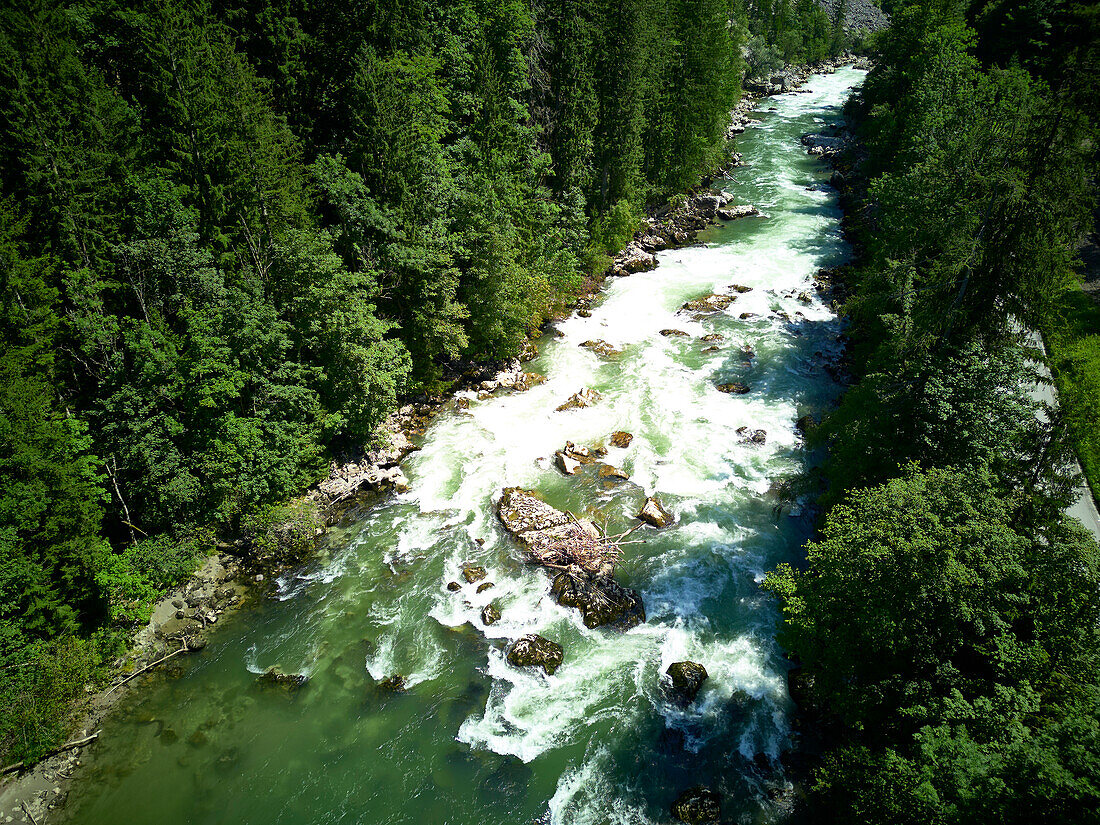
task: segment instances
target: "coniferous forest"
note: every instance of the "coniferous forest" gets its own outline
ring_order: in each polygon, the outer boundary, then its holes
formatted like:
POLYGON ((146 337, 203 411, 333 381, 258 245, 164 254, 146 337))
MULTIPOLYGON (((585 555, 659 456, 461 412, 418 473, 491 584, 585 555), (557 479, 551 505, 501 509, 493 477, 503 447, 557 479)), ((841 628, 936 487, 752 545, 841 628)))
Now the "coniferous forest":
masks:
POLYGON ((440 389, 441 366, 454 359, 509 356, 631 237, 645 206, 692 186, 724 157, 726 128, 743 76, 742 44, 754 36, 764 71, 838 51, 842 35, 809 0, 749 11, 741 2, 417 3, 43 2, 7 7, 0 32, 2 327, 2 577, 0 581, 0 659, 9 696, 35 693, 35 703, 7 703, 0 740, 12 756, 31 755, 58 737, 65 700, 116 642, 114 630, 142 620, 151 597, 183 578, 218 535, 231 535, 323 477, 332 455, 369 445, 376 426, 402 396, 440 389))
POLYGON ((844 110, 853 137, 833 162, 854 257, 840 272, 851 384, 806 438, 827 457, 799 483, 816 497, 820 523, 800 562, 772 569, 763 584, 783 612, 777 638, 795 664, 789 679, 807 753, 799 815, 806 821, 880 823, 1100 822, 1100 549, 1067 510, 1079 493, 1078 460, 1096 489, 1100 313, 1078 289, 1078 248, 1094 226, 1100 90, 1100 4, 1069 0, 882 0, 891 27, 871 37, 840 25, 847 4, 797 0, 488 0, 313 2, 305 0, 32 0, 0 11, 0 749, 4 763, 35 759, 70 736, 72 700, 103 675, 159 596, 186 579, 213 547, 287 517, 286 504, 323 478, 334 458, 371 448, 381 422, 406 398, 447 392, 450 364, 509 358, 600 278, 652 209, 675 202, 730 159, 729 119, 747 81, 856 49, 875 64, 844 110), (1064 404, 1053 409, 1024 390, 1044 341, 1064 404))

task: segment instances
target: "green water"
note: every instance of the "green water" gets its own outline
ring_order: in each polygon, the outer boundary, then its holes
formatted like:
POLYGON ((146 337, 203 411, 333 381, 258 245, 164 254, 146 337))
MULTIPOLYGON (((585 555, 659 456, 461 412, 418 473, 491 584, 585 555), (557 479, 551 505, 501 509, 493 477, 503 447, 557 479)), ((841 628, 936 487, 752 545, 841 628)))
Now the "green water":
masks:
POLYGON ((757 587, 767 569, 797 556, 808 527, 795 506, 781 509, 771 486, 805 466, 793 421, 828 405, 839 391, 814 354, 836 352, 837 320, 823 304, 798 301, 817 268, 844 260, 834 193, 820 187, 828 172, 799 146, 799 136, 839 117, 839 105, 864 74, 848 69, 810 81, 808 94, 789 94, 762 103, 761 124, 738 142, 749 165, 721 184, 740 203, 755 203, 766 215, 707 232, 707 245, 662 253, 658 270, 611 282, 590 319, 570 318, 542 343, 542 356, 530 367, 550 377, 544 386, 442 413, 407 466, 413 492, 390 500, 341 531, 326 557, 278 581, 266 599, 216 632, 209 646, 133 696, 108 723, 77 784, 66 816, 80 825, 207 823, 639 823, 668 821, 668 806, 682 788, 703 782, 722 790, 726 819, 761 823, 783 818, 771 796, 786 785, 777 757, 790 743, 784 658, 774 642, 776 607, 757 587), (678 518, 673 529, 641 531, 648 543, 631 546, 619 578, 642 593, 649 621, 627 633, 583 628, 576 613, 550 602, 545 574, 525 566, 493 516, 493 501, 511 484, 539 489, 549 501, 626 529, 644 496, 655 491, 678 518), (631 472, 631 482, 609 489, 590 476, 564 478, 549 461, 566 440, 594 444, 620 428, 636 435, 628 449, 612 449, 608 461, 631 472), (507 641, 535 631, 564 645, 566 661, 554 676, 513 669, 502 658, 507 641), (704 663, 711 676, 692 708, 668 704, 658 682, 668 663, 686 658, 704 663), (683 302, 735 284, 753 286, 724 313, 699 321, 676 311, 683 302), (273 665, 311 677, 295 695, 258 687, 255 675, 273 665), (494 589, 446 591, 466 560, 486 566, 494 589), (556 413, 553 408, 583 386, 598 388, 604 399, 591 409, 556 413), (625 350, 617 361, 603 360, 577 345, 597 337, 625 350), (386 694, 376 682, 396 672, 408 678, 407 693, 386 694), (723 395, 712 385, 735 379, 752 385, 748 396, 723 395), (486 629, 478 614, 490 600, 502 610, 502 621, 486 629), (736 429, 767 429, 765 446, 743 444, 736 429), (713 354, 697 338, 713 331, 726 336, 713 354), (662 338, 666 326, 689 331, 692 338, 662 338), (744 361, 741 346, 752 345, 757 357, 744 361))

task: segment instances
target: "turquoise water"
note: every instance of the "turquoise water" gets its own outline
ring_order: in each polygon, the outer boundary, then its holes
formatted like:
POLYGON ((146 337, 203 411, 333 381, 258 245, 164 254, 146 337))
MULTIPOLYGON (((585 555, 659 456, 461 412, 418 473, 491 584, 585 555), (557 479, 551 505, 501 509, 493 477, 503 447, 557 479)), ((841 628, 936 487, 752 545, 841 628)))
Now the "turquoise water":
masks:
POLYGON ((750 823, 783 819, 782 807, 771 800, 787 786, 777 758, 791 743, 785 661, 774 640, 777 608, 758 586, 768 568, 797 556, 808 527, 796 504, 783 506, 772 485, 805 467, 793 421, 828 405, 839 392, 815 354, 837 352, 838 320, 819 300, 799 302, 817 269, 845 259, 834 192, 820 186, 829 173, 797 143, 801 134, 839 117, 839 106, 864 73, 846 69, 810 80, 807 94, 788 94, 761 103, 762 124, 739 139, 748 165, 720 184, 740 203, 754 203, 766 214, 706 232, 706 245, 662 253, 658 270, 610 282, 590 318, 569 318, 544 340, 532 368, 550 379, 529 392, 479 401, 440 414, 406 467, 413 488, 338 531, 327 556, 277 581, 269 597, 216 632, 209 646, 136 695, 108 723, 75 788, 66 816, 83 825, 206 823, 639 823, 668 821, 668 805, 683 788, 704 782, 723 791, 726 819, 750 823), (643 595, 649 621, 627 633, 583 627, 577 614, 550 601, 546 574, 525 565, 493 515, 493 502, 512 484, 537 489, 552 503, 626 530, 645 495, 656 492, 678 519, 674 528, 636 532, 618 577, 643 595), (597 444, 617 429, 635 434, 629 449, 611 448, 607 461, 628 470, 632 481, 606 488, 590 470, 568 479, 553 469, 552 455, 566 443, 597 444), (563 644, 565 661, 554 676, 511 668, 502 657, 506 642, 531 631, 563 644), (660 688, 660 673, 681 658, 703 662, 711 676, 690 709, 669 704, 660 688), (700 321, 677 311, 682 303, 736 284, 753 287, 725 312, 700 321), (311 677, 297 694, 259 688, 255 675, 273 665, 311 677), (464 561, 485 565, 494 587, 478 595, 473 584, 448 592, 464 561), (585 385, 604 395, 594 408, 558 413, 554 408, 585 385), (577 344, 598 337, 625 351, 616 361, 602 359, 577 344), (397 672, 407 677, 408 692, 387 694, 376 683, 397 672), (713 385, 737 379, 753 387, 748 395, 722 395, 713 385), (765 446, 744 444, 736 429, 767 429, 765 446), (501 609, 503 620, 486 628, 478 616, 490 600, 501 609), (699 338, 714 331, 726 336, 710 354, 699 338), (670 326, 691 333, 689 338, 664 338, 657 332, 670 326))

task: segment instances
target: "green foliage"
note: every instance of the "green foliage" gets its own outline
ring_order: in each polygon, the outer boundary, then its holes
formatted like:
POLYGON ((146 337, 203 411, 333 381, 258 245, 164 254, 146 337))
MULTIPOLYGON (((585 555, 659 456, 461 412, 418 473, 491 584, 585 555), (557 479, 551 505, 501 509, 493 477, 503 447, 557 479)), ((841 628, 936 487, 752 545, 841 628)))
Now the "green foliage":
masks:
POLYGON ((768 577, 767 586, 781 598, 785 620, 780 641, 797 655, 811 680, 811 699, 845 735, 817 772, 815 793, 830 818, 864 822, 1073 822, 1100 802, 1100 739, 1097 735, 1097 621, 1100 617, 1100 548, 1077 523, 1059 519, 1023 533, 1014 527, 1010 506, 1000 499, 990 477, 982 471, 914 471, 885 485, 860 492, 831 510, 819 541, 808 544, 806 571, 784 566, 768 577))
POLYGON ((808 804, 820 821, 873 823, 1052 823, 1100 821, 1100 551, 1089 533, 1063 513, 1076 494, 1068 432, 1087 462, 1099 394, 1088 388, 1096 310, 1080 292, 1062 289, 1082 230, 1091 219, 1095 135, 1094 76, 1082 69, 1097 57, 1088 15, 1063 3, 892 3, 893 26, 876 39, 877 63, 849 114, 858 122, 865 155, 841 160, 861 258, 849 273, 853 367, 860 378, 813 436, 829 446, 827 516, 819 539, 807 545, 806 569, 783 566, 766 579, 784 609, 781 640, 803 665, 791 678, 799 702, 813 710, 826 736, 808 804), (1027 396, 1035 375, 1021 325, 1045 329, 1062 395, 1063 413, 1048 409, 1027 396), (1059 21, 1068 31, 1021 31, 1013 21, 1059 21))
POLYGON ((1061 407, 1065 412, 1075 450, 1095 499, 1100 500, 1100 308, 1094 298, 1082 291, 1078 283, 1071 283, 1058 294, 1053 311, 1045 320, 1042 327, 1061 407))
POLYGON ((268 561, 294 561, 304 559, 315 550, 319 536, 325 526, 323 515, 315 501, 301 500, 287 505, 260 508, 246 517, 242 524, 242 534, 252 545, 251 551, 256 558, 268 561))
POLYGON ((39 758, 51 748, 63 743, 69 732, 74 701, 83 693, 83 688, 95 675, 105 656, 114 646, 108 636, 98 633, 89 639, 68 635, 51 642, 38 641, 22 647, 16 652, 9 652, 6 646, 0 658, 0 754, 4 755, 5 763, 24 760, 30 763, 39 758))

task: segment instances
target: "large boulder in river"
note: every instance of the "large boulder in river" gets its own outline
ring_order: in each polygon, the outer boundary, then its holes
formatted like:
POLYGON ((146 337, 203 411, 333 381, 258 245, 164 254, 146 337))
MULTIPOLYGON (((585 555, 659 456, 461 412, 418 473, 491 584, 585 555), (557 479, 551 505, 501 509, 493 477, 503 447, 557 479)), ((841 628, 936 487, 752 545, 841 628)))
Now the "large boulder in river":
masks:
POLYGON ((633 439, 633 435, 631 433, 623 431, 616 431, 611 434, 610 439, 612 445, 618 448, 628 448, 633 439))
POLYGON ((665 510, 656 497, 650 496, 646 501, 636 517, 641 520, 657 528, 663 528, 673 523, 673 516, 665 510))
POLYGON ((698 663, 689 661, 674 662, 667 668, 666 673, 671 678, 671 689, 674 696, 680 701, 687 704, 693 701, 708 676, 707 672, 704 666, 698 663))
POLYGON ((582 388, 565 402, 557 407, 555 411, 565 411, 575 409, 582 409, 592 406, 600 400, 601 396, 599 392, 590 388, 582 388))
POLYGON ((529 562, 546 567, 555 578, 550 595, 561 605, 579 609, 587 627, 611 626, 625 629, 645 621, 645 610, 639 594, 618 584, 612 577, 618 557, 617 549, 590 520, 573 518, 538 499, 533 492, 508 487, 504 492, 496 510, 504 526, 526 550, 529 562))
POLYGON ((683 304, 681 309, 693 312, 717 312, 728 308, 734 300, 734 296, 718 294, 712 294, 707 296, 689 301, 683 304))
POLYGON ((505 489, 497 506, 498 516, 507 531, 517 537, 525 533, 535 531, 544 531, 571 523, 569 516, 539 499, 533 492, 514 487, 505 489))
POLYGON ((639 244, 631 243, 616 258, 610 270, 612 275, 622 276, 654 269, 658 263, 656 256, 648 252, 639 244))
POLYGON ((674 819, 688 825, 705 825, 718 822, 721 816, 720 803, 721 796, 716 792, 704 786, 700 785, 683 792, 671 806, 671 813, 674 819))
POLYGON ((541 666, 548 675, 552 675, 561 664, 563 660, 563 650, 562 646, 537 634, 528 634, 515 641, 508 650, 506 658, 509 663, 517 667, 536 667, 541 666))
POLYGON ((584 624, 589 628, 610 626, 625 630, 645 622, 646 616, 643 602, 636 591, 622 586, 609 577, 575 577, 564 571, 555 578, 551 588, 551 596, 562 606, 575 608, 581 611, 584 624))
POLYGON ((580 462, 562 450, 555 453, 555 465, 566 475, 575 475, 580 466, 580 462))
POLYGON ((483 566, 477 565, 465 564, 462 569, 462 574, 466 581, 471 584, 486 578, 487 572, 483 566))
POLYGON ((721 220, 729 221, 751 216, 760 215, 759 211, 755 206, 749 205, 740 205, 717 210, 717 215, 721 220))

